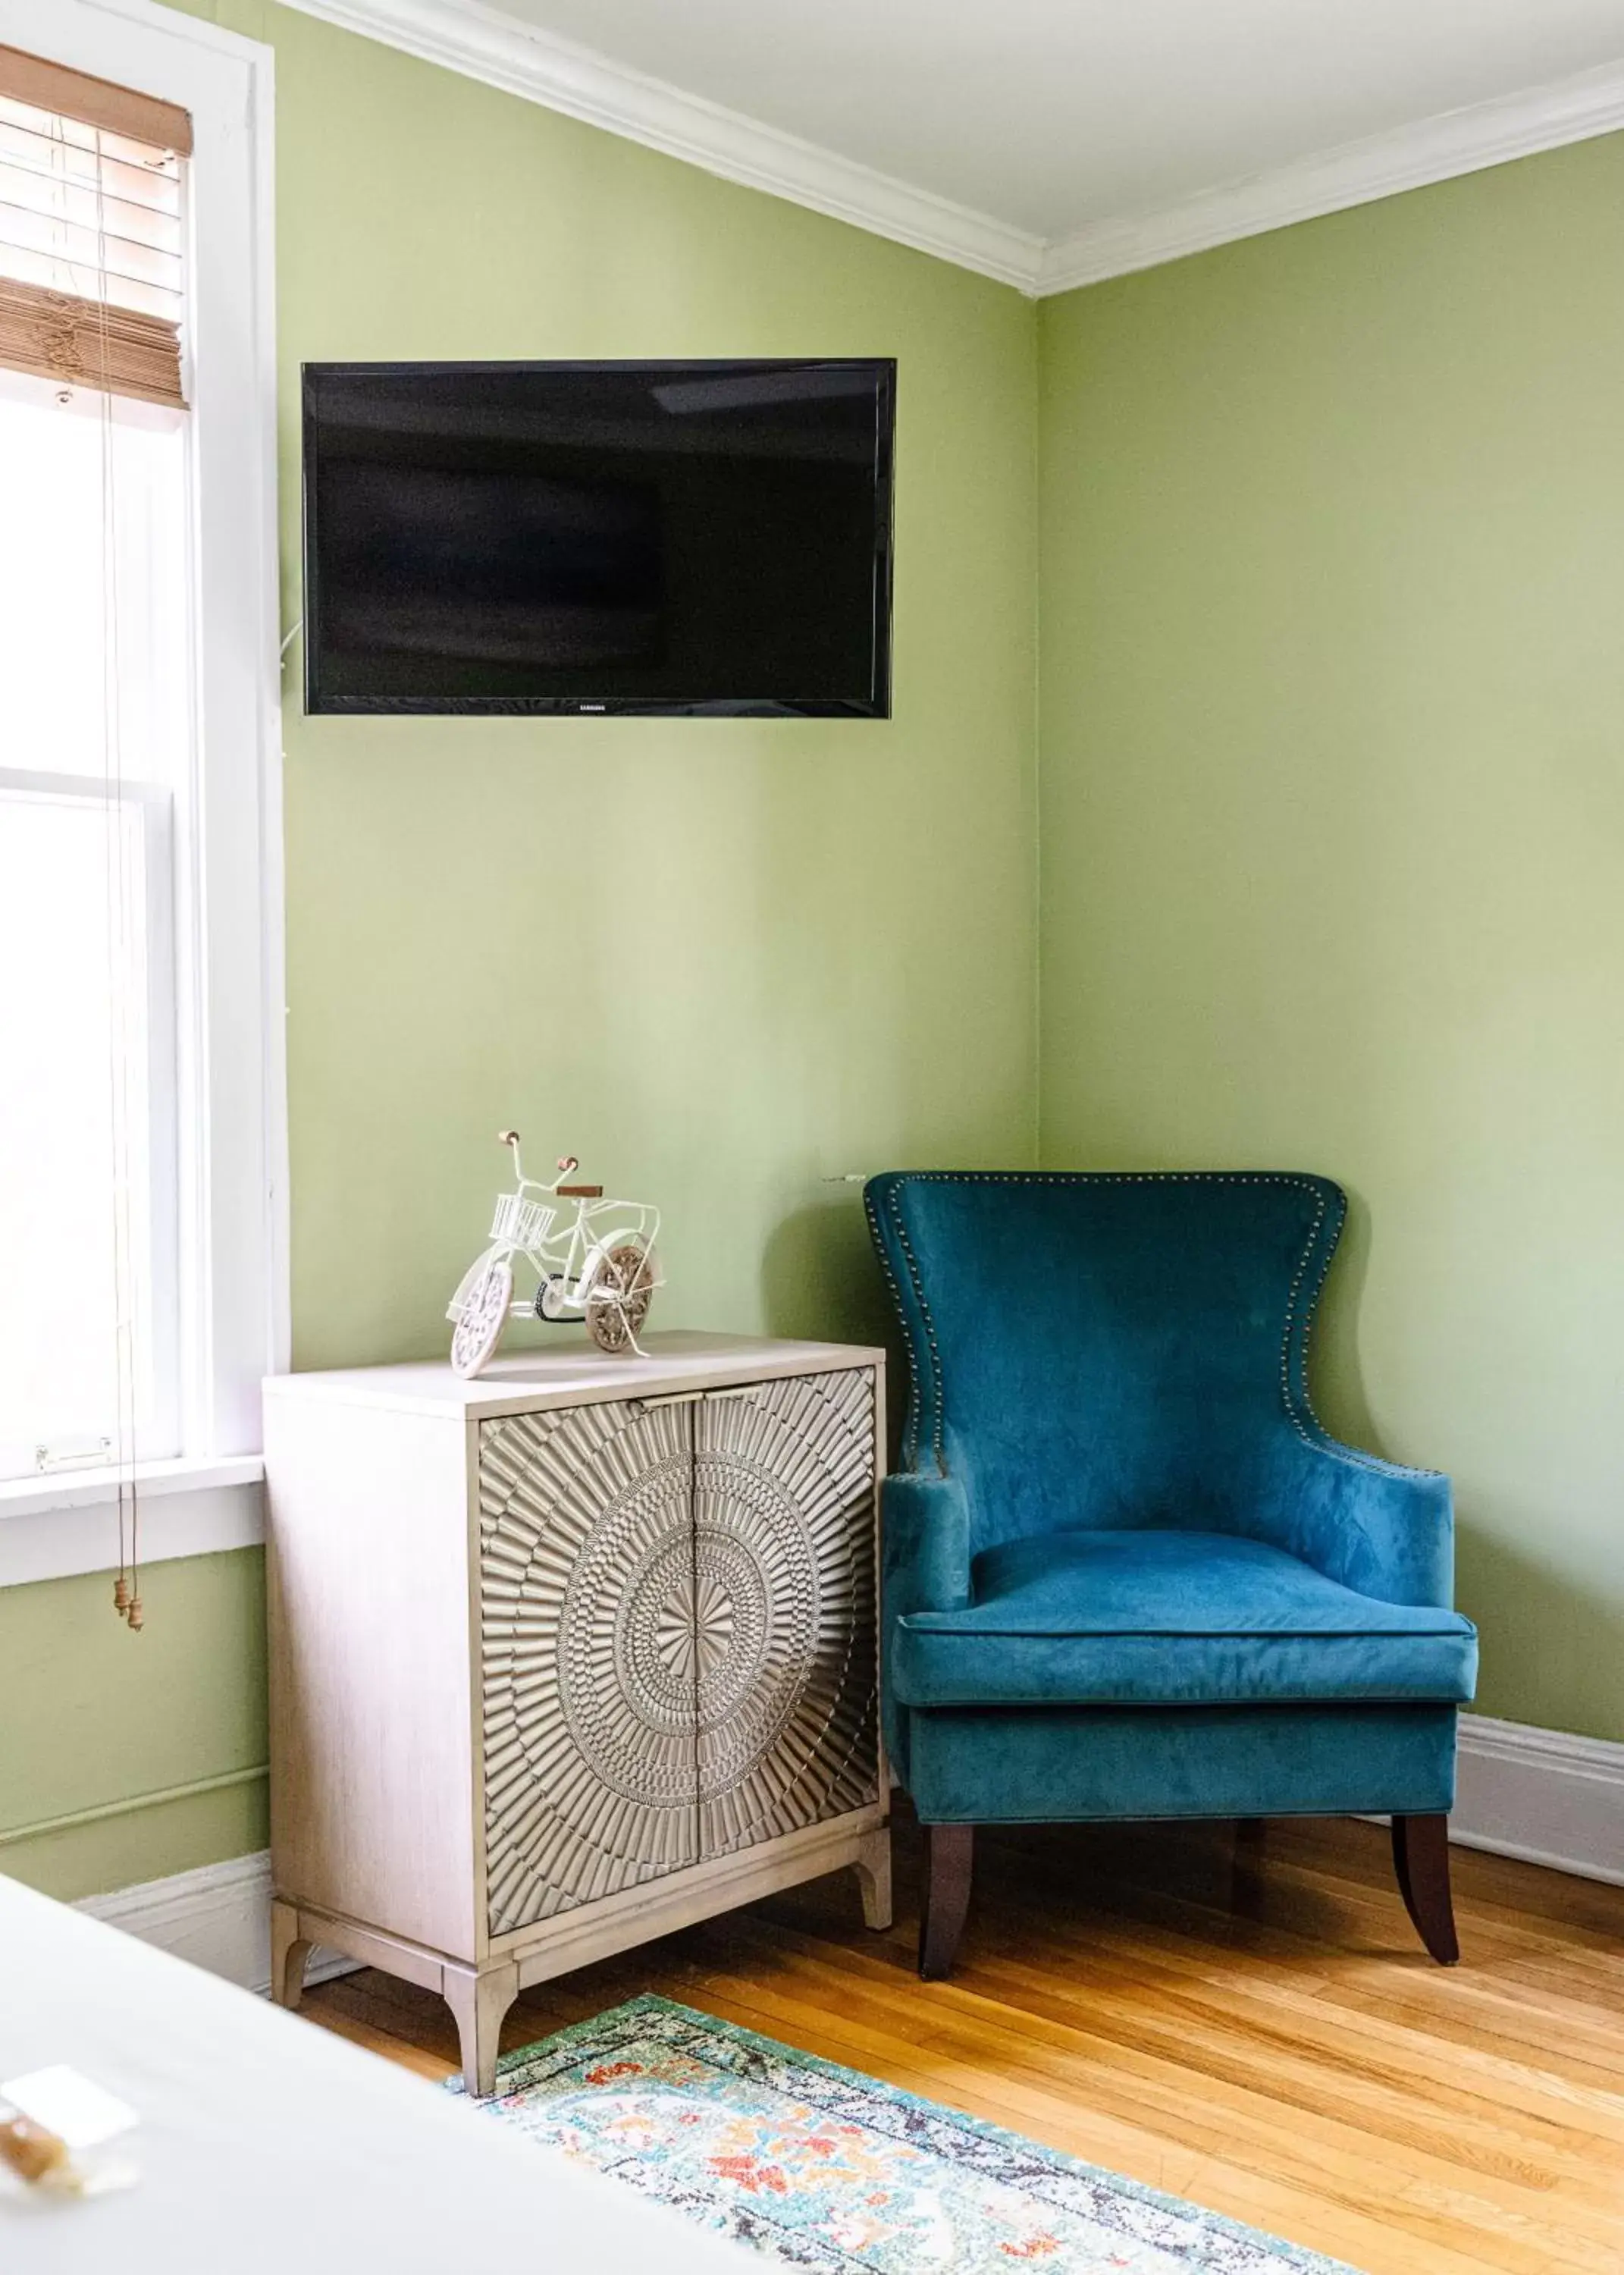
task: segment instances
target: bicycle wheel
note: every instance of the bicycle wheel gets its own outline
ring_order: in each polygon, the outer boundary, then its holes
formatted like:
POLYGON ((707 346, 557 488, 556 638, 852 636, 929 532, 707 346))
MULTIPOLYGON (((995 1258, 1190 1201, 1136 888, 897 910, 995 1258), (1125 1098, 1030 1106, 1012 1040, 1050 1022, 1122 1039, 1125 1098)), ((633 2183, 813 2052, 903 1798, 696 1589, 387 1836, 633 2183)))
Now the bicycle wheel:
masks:
POLYGON ((619 1353, 636 1347, 637 1336, 647 1315, 654 1289, 651 1252, 635 1243, 626 1243, 608 1251, 586 1300, 585 1320, 591 1338, 607 1353, 619 1353))
POLYGON ((494 1258, 465 1299, 451 1341, 450 1363, 455 1372, 465 1379, 477 1377, 496 1349, 508 1317, 513 1283, 510 1267, 503 1258, 494 1258))

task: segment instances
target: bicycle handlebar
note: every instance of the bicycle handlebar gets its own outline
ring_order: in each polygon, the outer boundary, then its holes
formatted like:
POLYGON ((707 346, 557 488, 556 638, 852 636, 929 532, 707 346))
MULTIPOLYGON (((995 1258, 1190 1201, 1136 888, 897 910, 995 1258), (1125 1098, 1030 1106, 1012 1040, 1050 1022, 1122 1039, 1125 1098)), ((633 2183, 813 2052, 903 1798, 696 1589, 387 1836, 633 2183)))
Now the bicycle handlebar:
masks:
POLYGON ((535 1185, 538 1190, 554 1191, 559 1181, 579 1168, 578 1158, 572 1156, 560 1156, 557 1160, 557 1175, 550 1185, 540 1181, 525 1179, 523 1174, 520 1153, 520 1133, 515 1130, 504 1130, 498 1133, 499 1142, 509 1147, 512 1153, 517 1183, 521 1189, 527 1183, 535 1185))

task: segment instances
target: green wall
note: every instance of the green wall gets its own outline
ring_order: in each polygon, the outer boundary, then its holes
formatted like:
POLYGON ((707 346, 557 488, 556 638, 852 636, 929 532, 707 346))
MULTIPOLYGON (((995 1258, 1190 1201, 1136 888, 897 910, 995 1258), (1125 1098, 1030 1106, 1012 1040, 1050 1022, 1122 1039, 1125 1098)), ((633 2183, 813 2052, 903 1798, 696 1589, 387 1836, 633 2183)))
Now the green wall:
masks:
POLYGON ((0 1590, 0 1870, 65 1898, 151 1879, 263 1847, 267 1835, 263 1557, 256 1551, 156 1563, 140 1575, 147 1631, 132 1637, 112 1612, 110 1576, 102 1575, 0 1590))
MULTIPOLYGON (((1035 315, 1016 292, 277 7, 227 0, 189 10, 276 45, 285 608, 298 614, 298 368, 305 359, 876 354, 899 359, 895 713, 889 722, 305 721, 291 681, 284 715, 295 1364, 304 1367, 426 1355, 444 1348, 446 1297, 480 1243, 506 1164, 494 1133, 517 1123, 541 1158, 567 1148, 612 1186, 662 1205, 667 1275, 655 1323, 871 1336, 883 1324, 856 1194, 822 1179, 908 1160, 1031 1160, 1035 1145, 1035 315)), ((0 1593, 0 1614, 20 1638, 49 1638, 50 1684, 0 1640, 0 1728, 27 1732, 26 1760, 5 1749, 0 1829, 243 1767, 244 1717, 259 1730, 260 1644, 243 1641, 257 1556, 154 1569, 140 1639, 117 1628, 99 1580, 0 1593)), ((0 1866, 74 1894, 258 1844, 261 1824, 235 1788, 0 1849, 0 1866)))
POLYGON ((1054 299, 1041 306, 1042 1158, 1054 1164, 1312 1166, 1350 1187, 1353 1229, 1331 1291, 1318 1376, 1326 1417, 1369 1446, 1454 1473, 1460 1512, 1459 1596, 1484 1628, 1484 1711, 1624 1740, 1624 1440, 1620 1427, 1624 1281, 1624 139, 1612 138, 1462 179, 1054 299))
MULTIPOLYGON (((1460 1489, 1462 1600, 1484 1624, 1486 1711, 1624 1739, 1624 1556, 1616 1412, 1624 1328, 1624 650, 1623 140, 1591 142, 1031 306, 1012 292, 257 0, 192 8, 276 46, 286 608, 297 614, 297 370, 302 359, 889 352, 900 359, 896 716, 888 723, 305 722, 291 689, 285 724, 296 1362, 304 1367, 436 1351, 445 1296, 484 1232, 504 1122, 667 1209, 665 1323, 869 1335, 882 1326, 855 1197, 823 1178, 889 1162, 1022 1162, 1041 1158, 1076 1165, 1303 1164, 1341 1176, 1355 1203, 1318 1354, 1326 1418, 1367 1445, 1451 1470, 1460 1489), (1041 805, 1033 704, 1041 580, 1041 805)), ((72 1895, 240 1852, 263 1841, 261 1559, 248 1553, 154 1568, 140 1639, 113 1621, 101 1578, 0 1591, 0 1866, 72 1895), (89 1820, 6 1844, 5 1831, 63 1817, 89 1820)))
POLYGON ((283 495, 289 616, 297 607, 298 370, 303 359, 888 353, 899 359, 895 714, 890 722, 305 720, 291 686, 285 723, 295 1364, 312 1367, 440 1351, 446 1297, 481 1243, 507 1162, 494 1133, 516 1123, 542 1157, 568 1148, 612 1186, 662 1205, 666 1323, 837 1331, 876 1324, 837 1265, 865 1242, 857 1200, 820 1180, 897 1159, 1029 1156, 1034 1142, 1035 323, 1031 306, 1006 289, 283 10, 220 5, 219 18, 276 42, 283 495))

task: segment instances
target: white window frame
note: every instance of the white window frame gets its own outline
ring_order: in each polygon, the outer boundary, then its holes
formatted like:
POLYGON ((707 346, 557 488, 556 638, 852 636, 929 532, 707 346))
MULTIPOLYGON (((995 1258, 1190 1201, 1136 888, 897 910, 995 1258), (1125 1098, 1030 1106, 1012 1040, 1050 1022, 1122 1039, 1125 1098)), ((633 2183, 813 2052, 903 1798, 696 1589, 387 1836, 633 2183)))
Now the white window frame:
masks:
MULTIPOLYGON (((184 106, 193 117, 187 338, 195 737, 192 795, 179 802, 174 835, 182 1314, 190 1323, 181 1358, 182 1455, 140 1467, 143 1561, 245 1545, 261 1537, 260 1381, 290 1364, 273 211, 273 58, 270 48, 143 0, 0 0, 0 42, 184 106)), ((0 1483, 0 1585, 110 1568, 109 1510, 117 1493, 117 1472, 80 1470, 0 1483)))

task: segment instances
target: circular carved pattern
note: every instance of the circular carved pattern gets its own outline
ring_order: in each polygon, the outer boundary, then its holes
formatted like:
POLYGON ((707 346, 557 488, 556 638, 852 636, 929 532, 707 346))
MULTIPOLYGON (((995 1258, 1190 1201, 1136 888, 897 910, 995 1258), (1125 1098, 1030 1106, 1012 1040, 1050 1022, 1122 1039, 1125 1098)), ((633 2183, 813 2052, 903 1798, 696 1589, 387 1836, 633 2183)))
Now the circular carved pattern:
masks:
POLYGON ((708 1682, 730 1652, 737 1621, 734 1598, 725 1584, 708 1575, 695 1576, 685 1568, 661 1606, 655 1624, 654 1649, 689 1702, 697 1701, 697 1686, 708 1682))
POLYGON ((607 1505, 580 1549, 563 1595, 556 1642, 557 1682, 566 1724, 582 1757, 605 1785, 647 1808, 691 1807, 692 1790, 684 1774, 693 1712, 693 1677, 673 1646, 673 1630, 684 1622, 684 1599, 692 1585, 688 1460, 668 1459, 607 1505))
POLYGON ((729 1602, 731 1617, 728 1645, 699 1675, 697 1703, 700 1748, 700 1798, 712 1799, 739 1785, 770 1750, 791 1718, 813 1667, 822 1609, 817 1560, 802 1514, 778 1480, 735 1455, 702 1453, 696 1461, 697 1517, 694 1560, 699 1580, 729 1602))
POLYGON ((748 1775, 792 1715, 812 1664, 819 1627, 820 1593, 815 1558, 798 1510, 775 1480, 733 1459, 700 1455, 697 1462, 699 1523, 691 1531, 685 1463, 670 1464, 606 1506, 582 1549, 564 1594, 557 1644, 558 1683, 570 1734, 584 1757, 606 1785, 646 1807, 691 1807, 696 1795, 691 1776, 674 1776, 673 1741, 699 1727, 702 1757, 699 1782, 701 1798, 725 1791, 748 1775))

